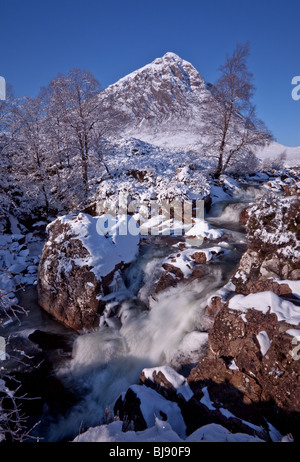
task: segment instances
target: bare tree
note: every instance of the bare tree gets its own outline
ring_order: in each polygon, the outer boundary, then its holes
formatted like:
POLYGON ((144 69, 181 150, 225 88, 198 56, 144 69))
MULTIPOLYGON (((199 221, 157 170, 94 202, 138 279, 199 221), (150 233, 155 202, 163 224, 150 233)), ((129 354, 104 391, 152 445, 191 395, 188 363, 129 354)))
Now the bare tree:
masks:
POLYGON ((236 162, 248 155, 257 147, 261 147, 267 144, 272 140, 272 136, 261 120, 256 115, 255 106, 250 102, 254 93, 253 77, 247 67, 247 59, 249 55, 249 44, 237 44, 232 56, 227 55, 225 63, 219 68, 220 76, 215 84, 211 86, 204 104, 204 120, 203 135, 206 140, 204 145, 208 154, 216 158, 217 163, 214 175, 217 178, 236 162))

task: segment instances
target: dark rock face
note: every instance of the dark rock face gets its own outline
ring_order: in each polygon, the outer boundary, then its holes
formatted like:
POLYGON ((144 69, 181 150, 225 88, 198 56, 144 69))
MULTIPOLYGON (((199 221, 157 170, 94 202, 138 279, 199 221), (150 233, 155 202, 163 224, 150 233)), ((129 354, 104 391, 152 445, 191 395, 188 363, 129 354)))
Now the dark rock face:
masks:
POLYGON ((118 417, 123 423, 122 427, 122 431, 126 431, 134 429, 136 431, 144 431, 147 427, 146 423, 140 408, 140 400, 135 393, 130 387, 126 393, 124 399, 120 396, 116 402, 114 406, 114 415, 118 417))

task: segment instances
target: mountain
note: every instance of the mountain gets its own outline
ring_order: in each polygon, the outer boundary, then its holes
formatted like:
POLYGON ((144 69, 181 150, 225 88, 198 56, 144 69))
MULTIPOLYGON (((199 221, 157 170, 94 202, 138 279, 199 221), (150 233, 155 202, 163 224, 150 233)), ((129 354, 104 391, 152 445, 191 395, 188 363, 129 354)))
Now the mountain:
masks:
POLYGON ((179 147, 185 147, 199 139, 199 127, 201 123, 201 103, 207 91, 205 81, 199 73, 192 65, 175 54, 168 52, 162 57, 156 59, 151 63, 133 72, 107 88, 100 95, 104 109, 103 117, 109 121, 109 125, 114 127, 113 131, 128 137, 134 137, 158 146, 179 147))
MULTIPOLYGON (((196 150, 201 142, 201 123, 203 115, 203 101, 209 90, 204 79, 191 63, 186 61, 174 53, 168 52, 163 56, 122 78, 102 91, 99 96, 103 110, 102 117, 106 125, 110 127, 110 135, 127 139, 134 138, 158 147, 185 151, 196 150)), ((276 159, 282 152, 286 150, 286 166, 300 165, 300 148, 290 148, 274 142, 264 149, 257 151, 257 156, 263 160, 267 158, 276 159)))

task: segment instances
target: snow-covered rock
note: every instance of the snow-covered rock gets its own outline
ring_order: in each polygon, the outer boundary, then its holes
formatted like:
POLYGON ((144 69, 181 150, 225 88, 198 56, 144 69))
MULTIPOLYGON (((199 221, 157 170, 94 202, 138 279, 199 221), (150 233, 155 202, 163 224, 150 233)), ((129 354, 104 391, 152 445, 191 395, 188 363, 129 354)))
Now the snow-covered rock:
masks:
POLYGON ((114 280, 115 272, 133 261, 138 252, 139 235, 132 235, 127 229, 130 217, 124 216, 117 221, 110 217, 92 217, 86 214, 80 214, 76 216, 64 216, 58 218, 48 226, 49 238, 45 245, 39 266, 37 287, 39 304, 47 311, 61 321, 76 330, 90 329, 98 319, 102 297, 110 291, 110 286, 114 280), (106 232, 105 219, 110 220, 111 225, 106 232), (121 229, 127 228, 126 234, 122 235, 121 229))

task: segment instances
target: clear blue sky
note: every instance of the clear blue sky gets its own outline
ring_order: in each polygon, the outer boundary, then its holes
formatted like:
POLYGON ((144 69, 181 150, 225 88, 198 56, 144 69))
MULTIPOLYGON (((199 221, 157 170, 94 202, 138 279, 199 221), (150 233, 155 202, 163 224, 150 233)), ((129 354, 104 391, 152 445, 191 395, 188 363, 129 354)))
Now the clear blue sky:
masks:
POLYGON ((45 86, 60 72, 65 72, 74 67, 83 68, 92 72, 104 88, 130 72, 143 66, 168 51, 174 52, 192 63, 207 81, 213 82, 217 76, 217 69, 224 60, 226 53, 233 50, 237 42, 249 41, 251 45, 251 55, 248 66, 255 76, 256 93, 254 100, 258 113, 280 143, 290 146, 300 146, 300 102, 291 99, 292 77, 300 74, 300 0, 105 0, 0 0, 0 74, 13 86, 16 96, 35 96, 41 86, 45 86))

